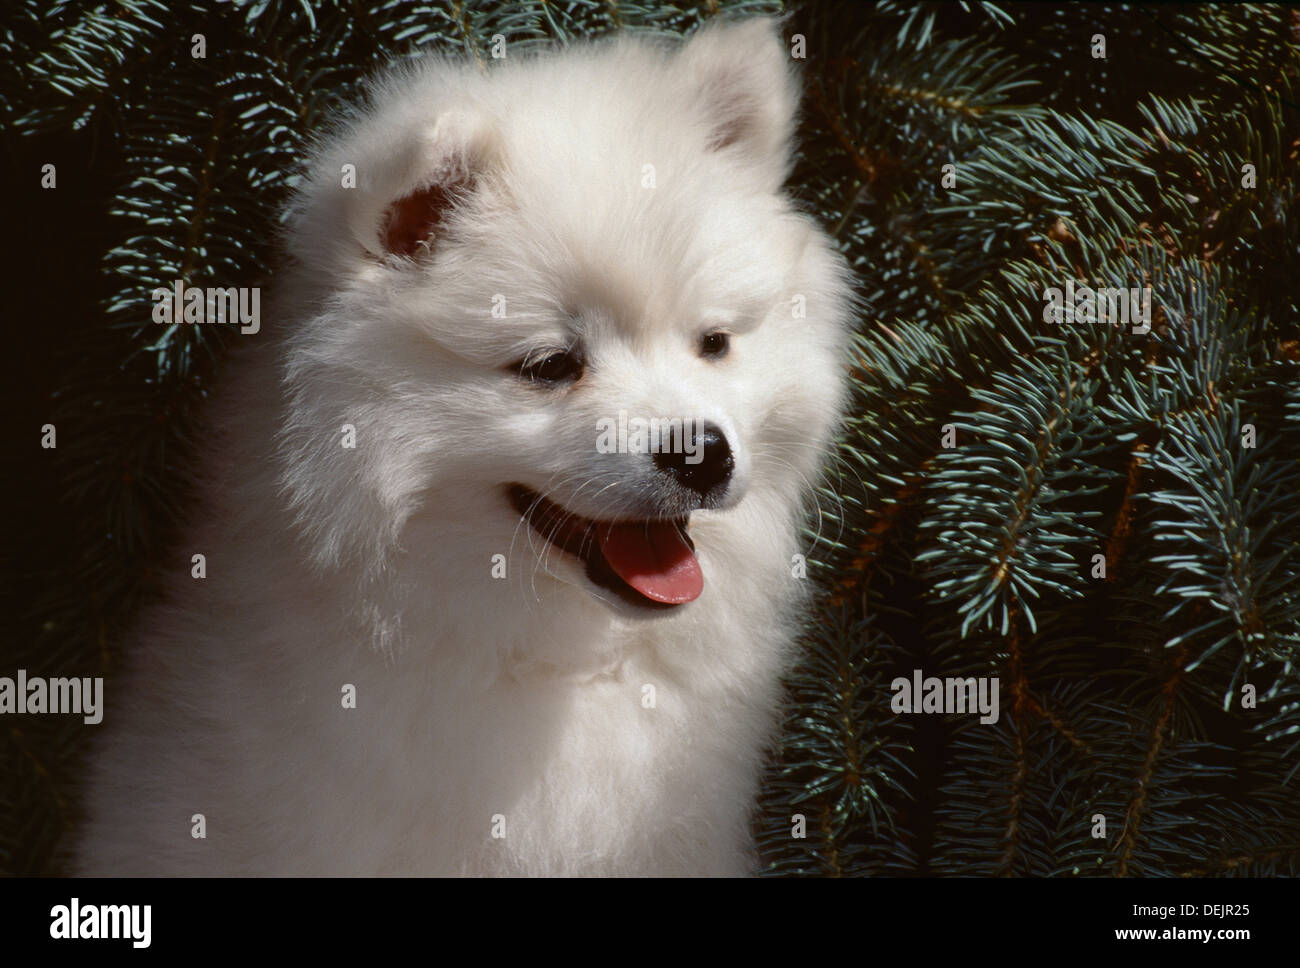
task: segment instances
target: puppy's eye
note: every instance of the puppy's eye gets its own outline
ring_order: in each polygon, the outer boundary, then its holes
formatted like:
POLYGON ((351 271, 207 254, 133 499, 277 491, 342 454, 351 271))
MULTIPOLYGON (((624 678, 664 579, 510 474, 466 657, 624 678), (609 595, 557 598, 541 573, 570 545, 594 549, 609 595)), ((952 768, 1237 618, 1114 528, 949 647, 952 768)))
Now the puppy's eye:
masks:
POLYGON ((526 381, 549 384, 556 384, 574 381, 582 375, 585 365, 576 351, 558 351, 531 359, 526 359, 513 368, 526 381))
POLYGON ((721 358, 727 354, 729 347, 729 334, 719 331, 703 334, 700 341, 700 355, 707 358, 721 358))

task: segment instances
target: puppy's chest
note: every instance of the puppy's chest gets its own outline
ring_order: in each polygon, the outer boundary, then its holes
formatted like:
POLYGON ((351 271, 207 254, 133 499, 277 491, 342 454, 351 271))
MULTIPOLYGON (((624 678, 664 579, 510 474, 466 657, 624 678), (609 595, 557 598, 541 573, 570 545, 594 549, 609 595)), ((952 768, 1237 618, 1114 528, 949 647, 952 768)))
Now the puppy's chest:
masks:
POLYGON ((687 856, 712 848, 694 842, 707 831, 730 830, 734 803, 719 798, 719 790, 736 790, 749 753, 736 735, 714 730, 705 699, 635 663, 621 674, 574 690, 546 740, 518 759, 513 776, 518 785, 509 807, 499 817, 508 834, 481 858, 489 870, 503 873, 542 870, 577 873, 611 873, 642 868, 644 861, 631 861, 639 854, 655 855, 665 850, 687 856))
POLYGON ((735 707, 737 691, 707 673, 695 679, 650 657, 634 654, 592 672, 547 675, 538 671, 505 684, 492 694, 488 712, 503 734, 516 736, 519 749, 533 751, 519 764, 523 774, 532 774, 541 788, 564 783, 566 775, 583 776, 600 786, 646 785, 645 772, 650 769, 663 776, 673 773, 674 764, 695 754, 699 747, 690 737, 717 719, 744 713, 735 707))

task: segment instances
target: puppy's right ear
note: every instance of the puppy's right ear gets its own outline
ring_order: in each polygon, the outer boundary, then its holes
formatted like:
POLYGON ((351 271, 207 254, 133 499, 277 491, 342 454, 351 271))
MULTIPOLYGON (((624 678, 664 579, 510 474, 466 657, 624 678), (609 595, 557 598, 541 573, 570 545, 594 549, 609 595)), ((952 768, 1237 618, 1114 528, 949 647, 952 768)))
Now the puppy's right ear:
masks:
POLYGON ((688 37, 678 55, 678 65, 693 90, 709 129, 709 148, 714 151, 727 152, 765 174, 778 186, 784 179, 789 166, 799 95, 798 75, 781 32, 781 21, 767 16, 738 20, 713 20, 688 37))
POLYGON ((432 125, 407 128, 405 136, 387 144, 379 140, 390 133, 373 127, 364 134, 374 141, 362 152, 369 157, 357 163, 356 188, 344 192, 346 220, 353 236, 367 252, 377 257, 394 256, 417 259, 434 249, 451 213, 473 193, 477 179, 491 162, 493 144, 488 127, 471 114, 451 110, 443 112, 432 125))

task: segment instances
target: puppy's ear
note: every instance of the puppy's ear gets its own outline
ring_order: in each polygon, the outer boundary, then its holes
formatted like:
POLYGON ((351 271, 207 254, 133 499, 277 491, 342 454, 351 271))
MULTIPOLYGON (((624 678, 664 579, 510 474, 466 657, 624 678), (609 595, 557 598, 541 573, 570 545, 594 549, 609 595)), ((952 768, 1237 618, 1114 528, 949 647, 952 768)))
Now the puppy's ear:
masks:
POLYGON ((695 32, 677 55, 705 113, 709 129, 711 150, 730 152, 763 169, 780 183, 787 173, 799 94, 799 81, 789 51, 782 39, 779 20, 764 17, 735 21, 714 21, 695 32))
POLYGON ((382 244, 385 251, 392 254, 414 258, 422 251, 430 248, 457 196, 472 188, 472 175, 467 172, 454 172, 394 201, 385 214, 382 223, 382 244))
POLYGON ((433 125, 416 127, 393 144, 380 148, 385 156, 378 159, 366 170, 358 170, 358 190, 348 200, 348 223, 363 248, 376 256, 393 255, 416 258, 434 248, 452 210, 474 192, 476 181, 492 160, 492 140, 486 127, 473 116, 459 111, 445 111, 433 125))

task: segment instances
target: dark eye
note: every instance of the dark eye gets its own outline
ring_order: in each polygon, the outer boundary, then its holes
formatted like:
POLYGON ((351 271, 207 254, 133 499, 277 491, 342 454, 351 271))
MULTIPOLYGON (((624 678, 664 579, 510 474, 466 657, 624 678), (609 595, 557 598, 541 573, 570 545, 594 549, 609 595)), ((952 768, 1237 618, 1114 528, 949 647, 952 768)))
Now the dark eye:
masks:
POLYGON ((523 378, 532 382, 555 384, 574 381, 583 374, 584 365, 580 356, 574 351, 558 351, 529 360, 524 360, 515 368, 523 378))
POLYGON ((729 336, 726 332, 714 331, 702 336, 700 342, 700 354, 705 357, 718 358, 725 356, 729 348, 729 336))

